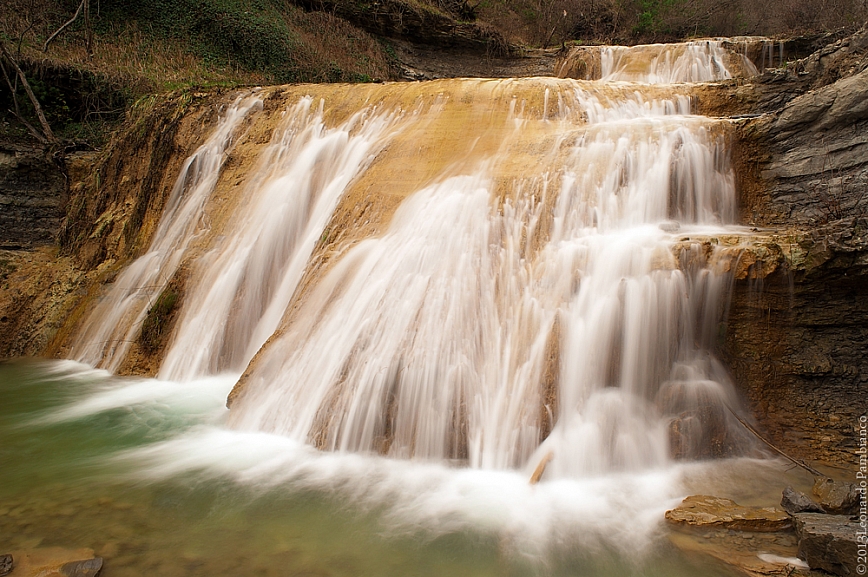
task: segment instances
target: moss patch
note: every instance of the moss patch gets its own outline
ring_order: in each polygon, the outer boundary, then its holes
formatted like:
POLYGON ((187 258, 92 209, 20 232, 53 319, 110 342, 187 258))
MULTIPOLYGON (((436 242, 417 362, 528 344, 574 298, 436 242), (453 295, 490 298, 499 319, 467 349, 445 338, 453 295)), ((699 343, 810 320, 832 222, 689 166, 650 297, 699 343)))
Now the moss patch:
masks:
POLYGON ((142 326, 139 342, 144 353, 153 354, 159 351, 164 345, 170 331, 172 321, 180 299, 180 292, 171 284, 162 292, 148 311, 142 326))

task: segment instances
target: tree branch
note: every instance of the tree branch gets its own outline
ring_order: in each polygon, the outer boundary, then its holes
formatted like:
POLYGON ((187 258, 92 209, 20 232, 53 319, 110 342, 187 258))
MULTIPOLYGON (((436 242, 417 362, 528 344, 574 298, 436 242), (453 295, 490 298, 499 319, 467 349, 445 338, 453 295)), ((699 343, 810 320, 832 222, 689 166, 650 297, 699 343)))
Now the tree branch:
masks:
POLYGON ((43 52, 47 52, 48 47, 49 43, 53 40, 77 19, 80 13, 84 7, 86 0, 82 0, 80 4, 72 18, 64 24, 48 38, 45 42, 43 46, 43 52))
POLYGON ((735 412, 728 404, 727 407, 731 413, 746 429, 774 451, 793 463, 809 472, 816 477, 824 477, 826 476, 808 465, 803 461, 792 458, 763 437, 749 424, 735 413, 735 412))
POLYGON ((41 107, 26 78, 23 72, 16 61, 9 53, 4 42, 0 41, 0 52, 10 63, 16 71, 29 98, 33 106, 38 119, 42 127, 45 138, 52 143, 57 142, 57 139, 53 133, 44 115, 41 107))

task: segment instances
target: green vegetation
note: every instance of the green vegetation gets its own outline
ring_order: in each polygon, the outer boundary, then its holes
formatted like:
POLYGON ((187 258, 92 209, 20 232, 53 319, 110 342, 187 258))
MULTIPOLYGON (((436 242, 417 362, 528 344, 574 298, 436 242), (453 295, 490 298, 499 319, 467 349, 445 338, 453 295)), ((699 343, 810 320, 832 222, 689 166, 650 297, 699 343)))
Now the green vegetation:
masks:
POLYGON ((179 298, 179 292, 171 285, 165 288, 150 308, 142 325, 139 342, 144 352, 149 354, 159 351, 169 331, 169 326, 179 298))
POLYGON ((276 82, 292 82, 305 79, 295 55, 300 47, 299 37, 290 27, 279 7, 282 3, 265 0, 140 0, 133 3, 121 0, 103 0, 101 8, 104 17, 97 29, 108 33, 116 23, 134 22, 142 29, 167 39, 188 41, 193 52, 207 62, 228 65, 235 61, 241 68, 259 72, 276 82))
POLYGON ((382 45, 374 38, 333 15, 322 12, 308 12, 295 5, 279 0, 103 0, 92 2, 88 24, 80 16, 52 41, 44 53, 45 41, 76 13, 80 0, 8 0, 0 4, 0 38, 12 60, 0 55, 0 63, 10 81, 0 78, 0 138, 40 140, 41 125, 28 94, 16 74, 15 63, 23 70, 54 134, 64 146, 100 147, 133 102, 148 94, 186 89, 295 82, 368 82, 378 78, 390 78, 392 67, 382 45))

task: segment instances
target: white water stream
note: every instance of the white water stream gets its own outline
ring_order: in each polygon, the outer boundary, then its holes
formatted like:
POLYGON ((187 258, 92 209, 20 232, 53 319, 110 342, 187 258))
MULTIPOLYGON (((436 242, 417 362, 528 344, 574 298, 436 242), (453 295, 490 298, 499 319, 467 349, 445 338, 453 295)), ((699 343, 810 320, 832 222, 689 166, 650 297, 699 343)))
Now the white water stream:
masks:
POLYGON ((249 96, 235 102, 223 115, 218 125, 207 141, 186 160, 172 190, 162 217, 148 251, 128 266, 117 278, 112 289, 91 313, 81 328, 72 354, 76 359, 113 370, 118 368, 138 334, 146 314, 181 263, 190 244, 203 230, 203 208, 214 188, 227 153, 236 141, 238 127, 249 112, 262 107, 259 99, 249 96))
POLYGON ((679 82, 704 82, 721 80, 733 77, 727 65, 730 55, 718 40, 705 40, 672 45, 661 44, 633 47, 610 46, 600 47, 602 68, 601 80, 605 82, 618 81, 628 81, 655 84, 665 84, 679 82))

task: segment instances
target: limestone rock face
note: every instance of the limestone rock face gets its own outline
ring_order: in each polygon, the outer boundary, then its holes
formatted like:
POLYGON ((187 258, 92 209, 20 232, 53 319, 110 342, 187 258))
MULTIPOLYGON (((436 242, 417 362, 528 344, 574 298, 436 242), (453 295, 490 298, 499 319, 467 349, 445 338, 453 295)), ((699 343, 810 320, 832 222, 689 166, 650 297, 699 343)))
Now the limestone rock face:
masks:
POLYGON ((747 531, 766 532, 786 530, 792 526, 791 519, 785 511, 774 507, 759 508, 742 506, 729 499, 702 495, 686 497, 681 505, 665 513, 666 520, 672 523, 699 528, 722 528, 747 531))
POLYGON ((830 573, 846 577, 857 575, 857 539, 858 523, 850 521, 849 517, 840 515, 827 515, 815 513, 801 513, 794 516, 796 532, 799 538, 799 557, 806 560, 811 569, 821 569, 830 573))
POLYGON ((737 124, 738 144, 735 156, 743 222, 773 233, 780 257, 777 263, 758 261, 744 277, 737 277, 731 302, 723 354, 737 384, 770 441, 794 457, 850 463, 857 441, 854 427, 868 397, 868 282, 868 187, 868 28, 858 33, 830 44, 807 58, 753 79, 754 110, 767 113, 737 124))
POLYGON ((415 43, 433 45, 443 49, 453 48, 483 50, 490 50, 489 54, 500 54, 509 50, 509 46, 505 38, 497 30, 471 22, 458 21, 444 14, 421 5, 416 5, 390 0, 364 1, 348 3, 329 0, 318 2, 304 0, 299 4, 303 6, 333 13, 372 34, 389 38, 409 39, 415 43))
POLYGON ((853 215, 862 205, 864 189, 868 180, 868 68, 854 75, 794 98, 774 114, 770 114, 746 124, 743 129, 747 140, 754 140, 767 155, 758 175, 767 194, 765 201, 754 207, 750 218, 759 225, 823 224, 853 215))

